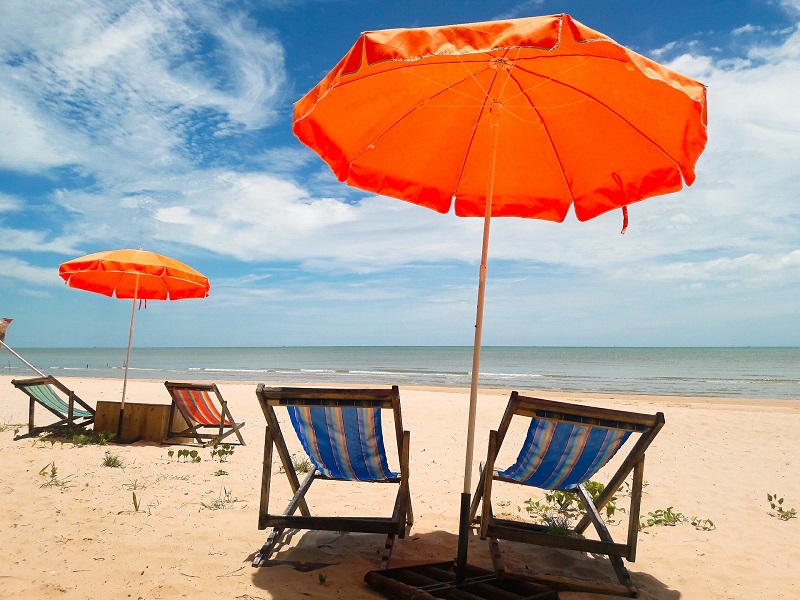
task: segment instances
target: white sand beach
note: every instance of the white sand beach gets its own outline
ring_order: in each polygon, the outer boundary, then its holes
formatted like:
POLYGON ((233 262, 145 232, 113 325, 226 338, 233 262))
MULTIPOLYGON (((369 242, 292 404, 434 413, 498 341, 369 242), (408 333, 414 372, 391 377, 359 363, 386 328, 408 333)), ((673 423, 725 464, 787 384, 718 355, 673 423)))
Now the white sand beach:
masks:
MULTIPOLYGON (((273 558, 288 563, 253 569, 251 561, 268 534, 256 528, 265 422, 255 395, 255 383, 218 382, 235 419, 247 421, 242 432, 247 443, 222 463, 212 459, 210 449, 199 449, 200 463, 181 462, 167 453, 183 447, 149 443, 75 446, 13 439, 15 423, 26 432, 28 400, 5 376, 0 378, 0 475, 0 535, 6 546, 0 566, 0 598, 76 599, 111 597, 153 600, 192 597, 236 599, 381 598, 362 581, 367 572, 378 568, 384 538, 374 535, 301 532, 273 558), (56 479, 67 485, 42 486, 52 478, 38 473, 49 464, 57 467, 56 479), (120 457, 122 469, 102 466, 106 451, 120 457), (307 573, 292 568, 299 561, 322 564, 307 573)), ((800 402, 669 397, 541 393, 545 397, 651 413, 663 410, 667 423, 647 453, 642 514, 670 507, 684 516, 712 520, 716 528, 706 531, 684 522, 676 526, 653 526, 640 532, 637 561, 628 565, 642 599, 797 598, 800 519, 782 520, 769 514, 768 492, 785 498, 784 509, 800 508, 800 443, 800 402)), ((411 488, 415 522, 409 537, 396 541, 390 567, 455 557, 459 499, 462 484, 468 390, 401 387, 404 427, 411 432, 411 488)), ((586 555, 500 542, 509 569, 614 581, 608 561, 586 555)), ((389 514, 394 498, 394 487, 346 484, 322 485, 310 491, 311 508, 329 514, 389 514)), ((485 455, 488 431, 498 426, 509 392, 481 389, 478 405, 475 468, 485 455)), ((63 381, 89 403, 120 398, 120 380, 64 377, 63 381)), ((498 485, 496 496, 508 512, 527 519, 524 501, 543 497, 536 489, 498 485)), ((129 403, 169 403, 162 381, 129 381, 129 403)), ((469 562, 490 569, 488 543, 472 535, 469 562)), ((291 495, 284 475, 273 477, 273 508, 282 510, 291 495)), ((583 600, 600 596, 562 591, 564 600, 583 600)), ((612 536, 624 535, 624 523, 611 525, 612 536)))

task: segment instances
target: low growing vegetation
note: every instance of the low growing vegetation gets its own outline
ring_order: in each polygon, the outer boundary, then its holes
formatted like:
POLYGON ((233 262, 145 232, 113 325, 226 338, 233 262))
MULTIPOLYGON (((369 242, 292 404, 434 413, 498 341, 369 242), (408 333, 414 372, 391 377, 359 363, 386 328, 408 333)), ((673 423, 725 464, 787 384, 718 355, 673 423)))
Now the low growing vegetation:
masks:
POLYGON ((797 512, 795 508, 788 509, 783 507, 784 499, 776 494, 769 494, 768 492, 767 497, 771 510, 770 515, 785 521, 796 518, 797 512))

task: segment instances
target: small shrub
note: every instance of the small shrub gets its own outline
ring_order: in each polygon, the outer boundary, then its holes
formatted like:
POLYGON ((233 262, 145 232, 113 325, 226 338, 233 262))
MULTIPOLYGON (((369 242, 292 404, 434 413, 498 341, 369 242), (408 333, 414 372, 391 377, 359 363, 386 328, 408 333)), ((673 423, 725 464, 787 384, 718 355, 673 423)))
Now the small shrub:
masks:
POLYGON ((682 513, 673 510, 673 506, 665 509, 659 509, 655 511, 647 513, 646 517, 640 522, 640 529, 656 526, 675 526, 681 523, 688 523, 699 530, 710 531, 716 529, 715 524, 709 519, 703 519, 696 516, 688 518, 682 513))
POLYGON ((138 479, 134 479, 123 485, 124 488, 132 491, 145 489, 148 485, 144 479, 141 483, 138 479))
POLYGON ((18 423, 11 424, 10 423, 4 423, 0 425, 0 432, 4 432, 13 429, 15 437, 24 424, 18 423))
POLYGON ((776 494, 769 494, 768 492, 767 497, 768 501, 772 510, 769 514, 782 520, 787 521, 796 517, 797 512, 795 508, 787 509, 783 508, 784 498, 780 497, 776 494))
POLYGON ((177 451, 178 461, 181 462, 189 462, 194 463, 201 462, 201 459, 198 454, 197 450, 182 449, 177 451))
POLYGON ((547 530, 547 533, 565 536, 570 534, 572 530, 572 522, 570 518, 562 514, 551 514, 544 517, 544 524, 547 530))
POLYGON ((220 462, 226 462, 228 456, 234 455, 234 449, 231 444, 223 443, 225 444, 215 444, 211 452, 211 458, 213 461, 215 456, 218 457, 220 462))
POLYGON ((669 507, 665 509, 658 509, 655 511, 647 513, 647 515, 640 524, 640 528, 643 528, 655 526, 674 526, 682 522, 687 521, 686 517, 680 512, 673 511, 673 507, 669 507))
POLYGON ((228 472, 222 469, 219 469, 212 474, 215 476, 224 476, 229 474, 228 472))
POLYGON ((304 474, 307 473, 311 470, 312 466, 310 459, 306 456, 303 455, 299 457, 296 455, 292 455, 292 463, 294 467, 296 472, 304 474))
POLYGON ((69 487, 69 480, 71 476, 61 479, 58 478, 57 473, 58 469, 54 462, 46 464, 39 472, 39 475, 48 479, 39 487, 56 487, 65 488, 69 487))
POLYGON ((102 462, 102 466, 114 468, 123 468, 123 461, 116 455, 112 454, 108 451, 106 451, 102 462))
POLYGON ((235 503, 240 501, 236 498, 232 497, 232 493, 224 487, 218 498, 207 504, 201 502, 201 510, 204 508, 211 510, 218 510, 231 507, 235 503))
MULTIPOLYGON (((534 501, 530 499, 525 502, 528 513, 534 518, 547 525, 548 520, 553 513, 572 518, 579 516, 583 513, 583 508, 577 493, 555 490, 545 494, 544 500, 534 501)), ((600 494, 604 491, 605 487, 602 483, 594 481, 588 481, 584 486, 592 501, 596 501, 600 494)), ((617 511, 626 512, 624 508, 617 508, 617 498, 614 494, 604 508, 607 518, 611 519, 617 511)))

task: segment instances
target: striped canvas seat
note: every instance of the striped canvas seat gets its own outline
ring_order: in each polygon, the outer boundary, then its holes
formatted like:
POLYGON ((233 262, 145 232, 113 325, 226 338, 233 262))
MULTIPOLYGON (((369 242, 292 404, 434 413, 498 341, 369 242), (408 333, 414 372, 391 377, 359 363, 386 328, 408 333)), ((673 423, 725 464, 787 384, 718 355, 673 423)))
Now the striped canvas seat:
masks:
POLYGON ((550 490, 572 490, 579 484, 587 481, 614 456, 630 435, 629 431, 590 427, 568 423, 556 423, 551 421, 535 418, 531 420, 526 438, 515 463, 508 468, 499 472, 499 476, 523 484, 550 490))
POLYGON ((644 469, 644 453, 664 424, 663 412, 652 415, 525 397, 513 391, 498 430, 490 432, 486 463, 482 467, 480 481, 471 506, 470 518, 473 523, 479 523, 481 539, 490 539, 492 546, 491 556, 497 572, 504 571, 498 540, 504 539, 571 550, 607 555, 620 584, 594 582, 551 576, 536 576, 532 578, 565 590, 590 591, 614 595, 635 596, 636 590, 622 559, 635 560, 644 469), (541 524, 495 517, 492 504, 493 481, 526 485, 548 490, 568 491, 575 493, 584 511, 576 525, 565 533, 541 524), (623 543, 615 542, 599 513, 608 504, 631 473, 633 474, 628 515, 627 540, 623 543), (527 432, 514 464, 502 470, 495 469, 495 462, 513 419, 528 419, 527 432), (621 450, 627 455, 599 494, 593 499, 584 486, 621 450), (593 525, 599 539, 587 538, 582 535, 589 525, 593 525))
POLYGON ((262 384, 257 387, 257 395, 266 419, 266 425, 261 497, 259 512, 259 529, 273 528, 267 540, 255 557, 253 565, 258 566, 265 562, 283 541, 287 531, 302 529, 386 534, 381 568, 387 567, 395 537, 403 538, 414 521, 408 484, 409 432, 403 431, 398 388, 384 389, 347 389, 267 387, 262 384), (311 514, 306 496, 312 483, 317 480, 333 480, 355 482, 399 484, 393 512, 390 517, 364 516, 319 516, 311 514), (312 466, 304 481, 300 482, 294 460, 288 449, 275 409, 280 406, 286 407, 292 427, 312 466), (293 495, 286 509, 280 514, 271 513, 269 509, 271 486, 273 450, 277 451, 293 495), (392 411, 400 472, 391 471, 388 463, 382 428, 382 413, 386 410, 392 411))
POLYGON ((19 380, 12 380, 13 385, 29 396, 29 416, 28 433, 21 437, 28 437, 46 430, 64 427, 75 427, 84 428, 94 422, 95 411, 72 391, 54 377, 48 376, 19 380), (34 421, 34 409, 36 405, 43 407, 58 418, 55 422, 36 427, 34 421))
POLYGON ((373 408, 292 406, 288 408, 290 419, 304 450, 315 467, 326 477, 333 479, 361 481, 378 481, 395 479, 399 476, 389 469, 383 439, 381 423, 381 410, 373 408))
POLYGON ((235 434, 240 444, 246 445, 239 430, 245 423, 235 423, 226 403, 215 383, 187 383, 166 381, 165 385, 172 399, 168 437, 168 441, 191 439, 203 446, 213 443, 218 443, 230 435, 235 434))

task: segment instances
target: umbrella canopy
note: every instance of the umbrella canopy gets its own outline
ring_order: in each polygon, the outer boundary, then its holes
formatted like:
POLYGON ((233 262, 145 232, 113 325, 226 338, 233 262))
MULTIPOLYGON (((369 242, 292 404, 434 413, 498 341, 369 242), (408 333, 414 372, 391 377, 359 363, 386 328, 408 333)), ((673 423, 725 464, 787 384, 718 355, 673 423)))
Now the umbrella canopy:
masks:
POLYGON ((144 250, 123 249, 95 253, 71 260, 60 265, 59 275, 72 287, 119 298, 174 300, 189 298, 202 298, 207 296, 210 288, 208 279, 194 269, 175 259, 144 250))
POLYGON ((414 29, 395 29, 364 33, 334 69, 295 105, 293 132, 327 162, 339 180, 362 189, 406 200, 445 213, 454 204, 458 216, 484 216, 493 137, 497 134, 492 216, 514 216, 563 221, 571 204, 581 221, 645 198, 678 190, 695 179, 694 166, 706 143, 705 86, 629 50, 564 14, 496 22, 414 29))
POLYGON ((694 166, 706 143, 706 87, 621 46, 608 37, 564 15, 450 26, 366 32, 321 82, 294 105, 293 133, 322 157, 340 181, 368 191, 405 200, 446 214, 453 206, 457 216, 484 216, 484 223, 468 424, 460 541, 466 547, 465 503, 469 501, 490 218, 494 216, 515 216, 562 222, 572 206, 578 219, 583 221, 652 196, 676 191, 695 180, 694 166))
POLYGON ((96 253, 77 258, 59 265, 59 274, 70 287, 124 299, 133 299, 133 303, 124 376, 118 434, 121 434, 131 349, 137 300, 174 300, 190 298, 203 298, 209 295, 210 285, 206 277, 180 261, 145 250, 123 249, 96 253))

